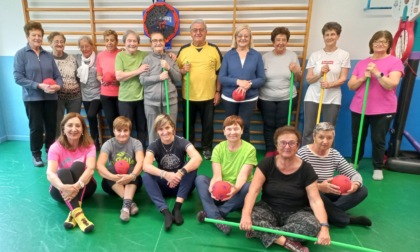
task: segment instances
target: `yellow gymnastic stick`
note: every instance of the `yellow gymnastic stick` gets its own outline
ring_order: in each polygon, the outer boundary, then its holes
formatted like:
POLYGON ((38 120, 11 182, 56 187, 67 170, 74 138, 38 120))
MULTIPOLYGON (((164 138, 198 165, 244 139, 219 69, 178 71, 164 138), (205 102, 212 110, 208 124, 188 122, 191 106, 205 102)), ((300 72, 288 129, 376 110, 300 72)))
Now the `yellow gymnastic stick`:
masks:
MULTIPOLYGON (((322 107, 323 98, 324 94, 324 88, 321 88, 320 100, 319 102, 318 111, 316 123, 317 125, 320 121, 320 118, 322 107)), ((324 73, 323 78, 323 83, 326 79, 326 73, 324 73)))

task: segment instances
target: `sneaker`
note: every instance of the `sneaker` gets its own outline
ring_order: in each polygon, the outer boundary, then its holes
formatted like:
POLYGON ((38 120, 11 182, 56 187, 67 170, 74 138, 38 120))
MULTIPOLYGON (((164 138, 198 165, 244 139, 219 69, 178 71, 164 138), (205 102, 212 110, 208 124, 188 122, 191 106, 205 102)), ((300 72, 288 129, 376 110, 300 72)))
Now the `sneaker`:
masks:
POLYGON ((379 180, 377 181, 382 180, 384 179, 383 175, 383 171, 381 170, 374 170, 373 175, 373 177, 371 177, 375 180, 379 180))
POLYGON ((296 241, 292 241, 288 239, 286 239, 286 241, 283 246, 290 251, 297 252, 309 252, 309 249, 301 244, 301 243, 296 241))
POLYGON ((203 153, 203 155, 206 160, 210 160, 212 155, 212 151, 210 150, 204 150, 203 153))
MULTIPOLYGON (((215 226, 221 231, 225 234, 228 235, 231 231, 232 228, 230 228, 232 227, 224 224, 219 224, 215 223, 215 226)), ((221 220, 225 220, 222 218, 218 219, 221 220)))
POLYGON ((33 159, 33 163, 35 167, 44 167, 44 163, 41 157, 42 156, 34 156, 33 159))
POLYGON ((201 223, 205 222, 204 221, 207 216, 205 212, 204 211, 200 211, 199 213, 198 211, 197 217, 196 217, 199 222, 201 223))
POLYGON ((138 214, 139 209, 136 203, 134 202, 132 202, 130 209, 130 215, 134 215, 138 214))
POLYGON ((130 219, 130 213, 129 209, 125 208, 122 208, 121 210, 120 219, 125 222, 128 222, 130 219))

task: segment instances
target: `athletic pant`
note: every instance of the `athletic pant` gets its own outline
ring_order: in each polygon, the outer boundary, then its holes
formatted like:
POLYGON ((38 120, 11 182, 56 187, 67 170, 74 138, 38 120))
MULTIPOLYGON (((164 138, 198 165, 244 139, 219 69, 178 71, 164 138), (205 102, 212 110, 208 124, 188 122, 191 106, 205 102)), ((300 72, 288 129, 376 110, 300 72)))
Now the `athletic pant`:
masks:
POLYGON ((113 121, 119 116, 118 101, 118 96, 107 96, 101 95, 100 98, 101 104, 105 114, 105 116, 107 123, 111 136, 112 137, 114 137, 113 128, 113 121))
POLYGON ((186 104, 186 100, 182 100, 184 101, 184 121, 183 126, 184 138, 188 139, 194 146, 195 142, 195 125, 197 112, 199 114, 201 122, 202 128, 201 146, 203 150, 212 150, 213 142, 214 129, 213 125, 214 113, 214 98, 206 101, 190 101, 189 104, 189 136, 186 135, 187 128, 186 121, 186 111, 187 113, 186 104))
POLYGON ((89 124, 89 128, 90 134, 93 140, 96 142, 99 140, 98 118, 98 115, 100 115, 101 109, 101 101, 98 99, 90 101, 83 101, 83 103, 86 113, 89 124))

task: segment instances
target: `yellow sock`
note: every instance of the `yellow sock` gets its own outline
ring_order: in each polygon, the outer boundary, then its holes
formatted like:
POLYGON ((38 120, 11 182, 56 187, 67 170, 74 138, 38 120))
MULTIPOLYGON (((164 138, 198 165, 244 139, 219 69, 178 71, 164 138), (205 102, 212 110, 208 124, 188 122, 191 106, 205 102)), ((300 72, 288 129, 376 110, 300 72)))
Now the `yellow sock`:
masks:
POLYGON ((70 211, 67 218, 64 223, 64 224, 65 229, 70 229, 74 228, 77 224, 75 219, 73 218, 72 213, 71 211, 70 211))
POLYGON ((72 215, 80 229, 84 232, 86 233, 91 232, 94 228, 94 224, 87 219, 82 210, 81 207, 77 207, 79 208, 75 208, 72 212, 72 215))

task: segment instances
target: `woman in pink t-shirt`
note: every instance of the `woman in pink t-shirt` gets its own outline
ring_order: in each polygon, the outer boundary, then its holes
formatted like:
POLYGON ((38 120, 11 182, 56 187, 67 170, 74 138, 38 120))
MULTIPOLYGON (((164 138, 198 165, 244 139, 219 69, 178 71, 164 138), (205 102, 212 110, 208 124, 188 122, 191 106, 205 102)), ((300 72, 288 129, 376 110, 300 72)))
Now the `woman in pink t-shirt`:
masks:
POLYGON ((87 219, 84 214, 81 207, 83 199, 92 196, 95 191, 97 186, 93 176, 96 163, 96 149, 90 136, 84 119, 77 113, 72 112, 65 115, 60 125, 60 135, 58 139, 50 148, 48 154, 48 159, 47 178, 51 184, 50 191, 51 196, 57 201, 66 203, 70 210, 70 212, 64 223, 65 229, 70 229, 78 225, 83 232, 91 232, 95 225, 87 219))
MULTIPOLYGON (((112 128, 113 122, 119 115, 118 108, 118 103, 119 83, 116 79, 115 72, 115 62, 116 56, 121 50, 117 48, 118 40, 118 34, 113 30, 107 30, 103 33, 105 45, 106 50, 105 50, 98 54, 96 62, 97 75, 97 79, 101 82, 101 86, 100 97, 101 102, 109 128, 112 128)), ((113 131, 110 129, 111 136, 114 137, 113 131)))
POLYGON ((364 153, 364 146, 369 126, 371 129, 372 153, 372 158, 374 170, 373 175, 373 180, 383 180, 383 175, 382 170, 384 166, 383 161, 385 152, 386 136, 392 120, 396 113, 397 105, 396 89, 404 72, 404 68, 400 59, 389 54, 392 46, 393 40, 392 34, 387 30, 376 32, 370 40, 369 45, 371 56, 358 62, 348 83, 349 89, 356 92, 351 102, 350 109, 352 112, 352 162, 356 159, 355 155, 359 130, 366 83, 367 78, 370 78, 370 83, 367 100, 363 127, 362 131, 360 151, 357 160, 360 161, 364 153))

